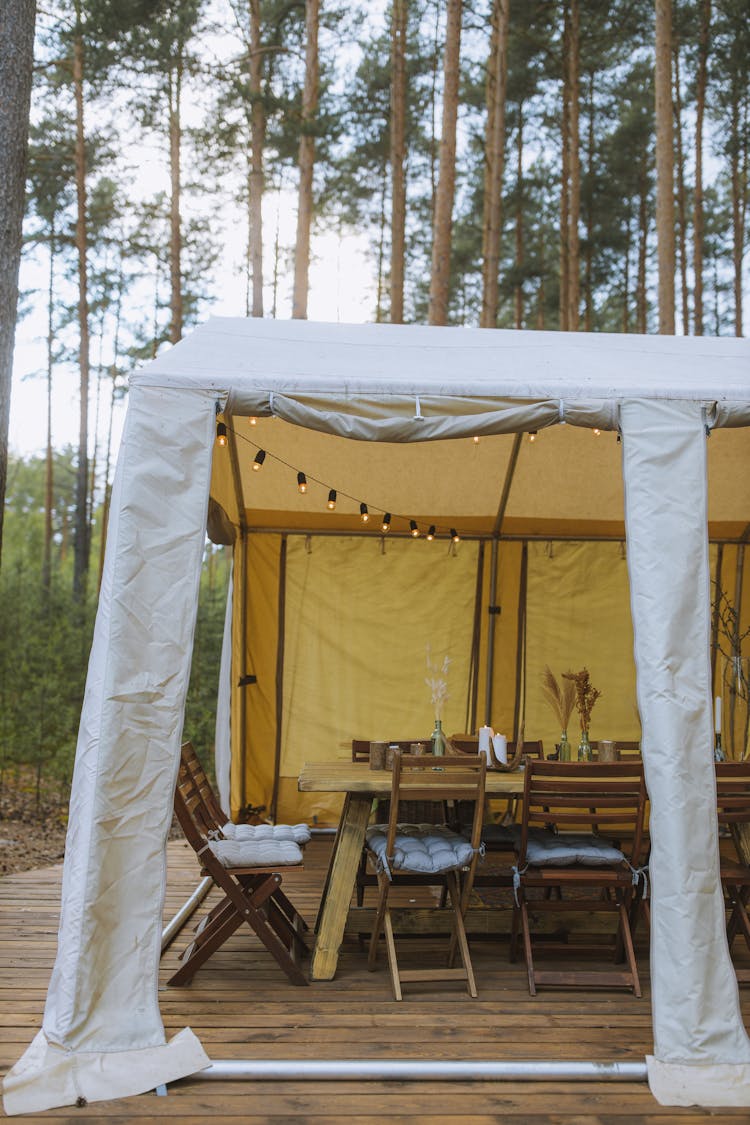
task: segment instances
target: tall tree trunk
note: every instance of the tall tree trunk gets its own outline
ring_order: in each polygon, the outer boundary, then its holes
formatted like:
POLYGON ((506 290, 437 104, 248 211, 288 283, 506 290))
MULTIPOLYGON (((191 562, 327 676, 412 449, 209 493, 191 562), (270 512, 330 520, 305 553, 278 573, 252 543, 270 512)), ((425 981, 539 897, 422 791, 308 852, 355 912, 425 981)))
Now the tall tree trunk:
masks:
POLYGON ((673 46, 674 78, 674 113, 675 147, 677 166, 677 191, 676 195, 677 209, 678 238, 681 293, 682 331, 684 335, 688 335, 690 330, 687 269, 687 225, 683 143, 682 138, 682 104, 679 59, 679 45, 675 42, 673 46))
POLYGON ((83 84, 83 41, 80 26, 80 3, 76 3, 78 29, 74 38, 73 73, 76 125, 75 160, 75 173, 77 204, 75 239, 78 262, 78 306, 80 397, 79 440, 76 485, 73 588, 75 597, 81 600, 85 597, 90 555, 90 529, 88 519, 88 441, 89 357, 89 324, 87 242, 86 149, 85 140, 83 84))
POLYGON ((694 308, 694 333, 699 336, 703 334, 703 323, 704 215, 703 178, 702 168, 703 160, 703 128, 706 99, 708 60, 710 42, 711 0, 702 0, 700 14, 701 18, 698 47, 698 62, 696 78, 695 162, 693 236, 694 308))
POLYGON ((656 215, 657 239, 659 333, 675 334, 675 255, 673 151, 673 116, 671 66, 672 44, 672 0, 655 0, 655 94, 656 138, 656 215))
POLYGON ((636 287, 636 329, 638 333, 643 334, 647 333, 647 307, 646 274, 648 243, 648 189, 646 165, 646 154, 642 158, 642 163, 640 179, 638 237, 638 257, 636 287))
POLYGON ((742 122, 745 128, 741 128, 740 94, 738 88, 734 92, 731 113, 730 168, 733 243, 733 283, 735 335, 740 338, 743 334, 743 307, 742 270, 744 254, 746 205, 748 170, 748 153, 746 133, 747 120, 742 122))
POLYGON ((539 230, 539 250, 538 254, 539 264, 539 284, 537 296, 537 303, 536 328, 543 331, 545 327, 545 304, 546 300, 545 275, 546 259, 544 229, 543 223, 540 223, 539 230))
POLYGON ((319 77, 318 38, 319 18, 319 0, 306 0, 306 55, 305 76, 302 100, 302 115, 298 162, 299 166, 299 185, 297 227, 295 252, 292 318, 306 319, 309 283, 310 243, 313 203, 313 176, 315 152, 314 124, 318 105, 319 77))
POLYGON ((589 176, 589 189, 585 204, 586 244, 584 268, 584 331, 591 332, 593 323, 593 250, 594 244, 593 217, 593 199, 594 189, 593 185, 595 158, 595 121, 594 74, 593 69, 589 75, 587 97, 588 119, 587 148, 587 161, 589 176))
POLYGON ((630 329, 629 320, 629 297, 630 275, 631 230, 630 220, 628 220, 625 230, 625 251, 623 275, 623 300, 622 333, 628 333, 630 329))
POLYGON ((52 401, 54 354, 54 320, 56 244, 57 237, 56 226, 56 215, 53 211, 50 220, 48 294, 47 357, 47 433, 45 463, 44 541, 42 567, 42 588, 48 593, 51 586, 52 535, 53 537, 52 518, 54 487, 53 470, 52 419, 52 401))
POLYGON ((505 111, 507 72, 507 47, 510 0, 493 0, 490 51, 487 69, 487 87, 486 91, 487 115, 483 211, 483 282, 480 327, 496 328, 499 302, 499 271, 502 225, 502 199, 505 135, 505 111))
POLYGON ((117 378, 119 359, 119 345, 122 310, 122 301, 124 288, 123 265, 121 256, 119 272, 112 348, 113 352, 110 374, 111 378, 109 410, 105 450, 104 485, 98 579, 98 588, 101 588, 111 500, 111 480, 110 482, 114 412, 116 400, 117 378))
POLYGON ((524 104, 521 99, 518 108, 518 128, 516 142, 516 182, 515 247, 515 266, 517 279, 514 289, 514 325, 519 330, 523 328, 524 318, 524 294, 522 276, 524 261, 524 187, 523 164, 524 140, 524 104))
POLYGON ((450 269, 452 218, 455 189, 456 155, 456 129, 457 123, 462 0, 447 0, 447 12, 444 69, 443 107, 439 173, 435 210, 428 320, 431 325, 443 325, 447 323, 450 287, 450 269))
POLYGON ((567 330, 569 326, 569 245, 568 235, 570 208, 570 96, 568 59, 571 35, 570 22, 570 0, 563 0, 562 78, 561 141, 560 237, 559 319, 560 330, 567 330))
POLYGON ((175 343, 181 339, 183 330, 183 303, 181 254, 182 250, 181 207, 181 96, 182 72, 181 43, 179 49, 180 53, 170 69, 168 94, 170 170, 170 284, 171 288, 170 303, 171 316, 170 325, 170 342, 175 343))
POLYGON ((0 117, 0 213, 3 222, 0 226, 0 558, 2 551, 3 517, 6 491, 11 384, 18 292, 18 278, 22 241, 22 224, 25 202, 25 179, 36 4, 33 0, 4 0, 0 7, 0 89, 2 93, 2 109, 0 117))
POLYGON ((280 222, 281 200, 283 185, 283 180, 280 174, 277 196, 276 220, 274 238, 274 250, 272 280, 272 301, 271 316, 273 320, 277 318, 280 263, 280 222))
POLYGON ((262 95, 262 82, 263 60, 261 38, 260 0, 250 0, 249 90, 251 101, 251 159, 249 181, 249 253, 252 270, 252 317, 263 317, 263 267, 262 206, 265 186, 264 167, 264 154, 267 124, 267 118, 262 95))
POLYGON ((581 177, 579 125, 580 81, 580 13, 579 0, 570 0, 570 30, 567 63, 569 74, 568 82, 569 96, 569 195, 567 239, 568 243, 568 299, 567 303, 568 329, 577 332, 579 325, 580 284, 579 233, 581 177))
POLYGON ((376 323, 382 323, 385 319, 383 310, 385 287, 384 271, 385 263, 385 244, 387 220, 387 168, 384 162, 382 169, 379 216, 376 303, 376 323))
POLYGON ((391 255, 390 278, 390 318, 393 323, 403 323, 404 317, 406 188, 405 164, 406 160, 406 108, 407 88, 406 69, 408 0, 393 0, 391 39, 391 123, 390 146, 391 182, 391 255))

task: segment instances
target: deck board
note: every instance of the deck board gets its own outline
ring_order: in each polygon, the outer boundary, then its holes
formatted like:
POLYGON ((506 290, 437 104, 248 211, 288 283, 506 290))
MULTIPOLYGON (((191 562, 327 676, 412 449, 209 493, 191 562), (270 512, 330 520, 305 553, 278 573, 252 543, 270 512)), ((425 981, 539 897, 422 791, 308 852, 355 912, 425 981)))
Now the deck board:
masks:
MULTIPOLYGON (((488 937, 471 943, 480 998, 472 1001, 459 985, 411 987, 400 1006, 392 1000, 384 956, 377 972, 367 973, 365 956, 355 937, 346 938, 335 980, 292 987, 252 933, 237 933, 197 975, 190 988, 169 989, 164 986, 188 937, 185 929, 162 959, 160 1002, 167 1035, 191 1026, 215 1059, 388 1059, 477 1060, 552 1059, 642 1062, 652 1045, 647 946, 643 931, 637 941, 644 996, 640 1001, 627 992, 545 990, 530 998, 523 963, 509 964, 507 942, 488 937)), ((664 1125, 679 1121, 722 1123, 748 1119, 747 1110, 708 1112, 659 1107, 645 1084, 613 1082, 347 1082, 298 1081, 241 1083, 186 1080, 171 1086, 165 1099, 151 1094, 93 1105, 84 1111, 87 1123, 179 1121, 181 1125, 232 1125, 250 1121, 321 1123, 347 1119, 362 1125, 403 1122, 412 1125, 465 1121, 531 1125, 664 1125)), ((55 951, 62 867, 0 878, 0 1071, 4 1072, 18 1058, 39 1027, 55 951)), ((331 844, 330 838, 316 839, 307 847, 304 872, 287 875, 284 888, 311 925, 315 917, 331 844)), ((169 843, 169 871, 164 920, 172 916, 198 882, 193 854, 181 840, 169 843)), ((440 939, 403 943, 406 958, 437 956, 444 946, 440 939)), ((22 1118, 30 1122, 51 1119, 81 1123, 82 1111, 68 1108, 22 1118)), ((741 990, 745 1019, 750 1018, 750 988, 741 990)), ((421 888, 402 892, 408 895, 430 895, 421 888)), ((210 895, 197 917, 213 900, 210 895)))

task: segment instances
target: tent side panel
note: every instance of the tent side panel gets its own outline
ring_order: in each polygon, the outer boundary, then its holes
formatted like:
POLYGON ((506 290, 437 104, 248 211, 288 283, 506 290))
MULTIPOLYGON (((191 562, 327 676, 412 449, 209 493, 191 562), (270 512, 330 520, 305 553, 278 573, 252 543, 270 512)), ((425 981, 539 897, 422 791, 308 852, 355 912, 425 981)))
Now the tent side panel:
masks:
POLYGON ((624 402, 621 413, 629 564, 639 707, 643 726, 643 754, 651 805, 650 829, 652 845, 650 872, 652 895, 651 967, 655 1051, 649 1067, 652 1092, 664 1104, 750 1105, 750 1041, 742 1024, 737 984, 727 946, 723 898, 720 884, 711 708, 709 559, 706 510, 707 485, 704 424, 699 406, 688 402, 624 402))
POLYGON ((135 387, 132 391, 117 470, 104 572, 78 740, 65 859, 58 951, 48 994, 42 1031, 4 1082, 6 1109, 13 1112, 136 1093, 195 1071, 208 1062, 195 1037, 187 1030, 166 1046, 157 993, 166 854, 190 666, 207 513, 215 396, 202 393, 135 387))

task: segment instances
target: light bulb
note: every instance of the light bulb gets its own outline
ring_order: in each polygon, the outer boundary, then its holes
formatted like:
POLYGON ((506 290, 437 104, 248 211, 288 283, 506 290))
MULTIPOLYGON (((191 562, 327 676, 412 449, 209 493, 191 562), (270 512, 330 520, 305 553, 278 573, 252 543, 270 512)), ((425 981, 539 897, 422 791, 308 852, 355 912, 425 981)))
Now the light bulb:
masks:
POLYGON ((227 429, 226 424, 222 422, 218 422, 216 429, 216 436, 217 444, 223 447, 228 445, 227 429))
POLYGON ((412 519, 410 522, 410 527, 411 535, 415 538, 419 536, 419 529, 417 523, 412 519))
POLYGON ((262 467, 264 461, 266 457, 266 453, 263 449, 259 450, 254 459, 252 466, 253 471, 259 471, 262 467))
POLYGON ((458 543, 460 541, 460 537, 455 528, 451 528, 450 531, 451 538, 454 543, 458 543))
POLYGON ((529 441, 533 443, 535 440, 537 435, 537 431, 529 431, 529 441))
POLYGON ((298 489, 300 493, 304 494, 307 490, 307 484, 306 477, 304 472, 300 471, 297 475, 298 489))
POLYGON ((472 439, 474 444, 479 444, 480 439, 478 435, 474 435, 472 439))
POLYGON ((382 521, 381 528, 383 532, 388 532, 390 529, 391 517, 391 513, 385 513, 382 521))
POLYGON ((253 416, 249 416, 249 423, 252 427, 257 425, 257 417, 253 416))
POLYGON ((363 502, 364 503, 360 503, 360 513, 362 522, 365 523, 369 521, 369 514, 367 504, 363 502))
POLYGON ((330 489, 328 497, 327 506, 329 510, 334 510, 336 506, 337 494, 336 489, 330 489))
POLYGON ((433 541, 435 537, 436 529, 435 525, 430 525, 426 538, 429 541, 433 541))

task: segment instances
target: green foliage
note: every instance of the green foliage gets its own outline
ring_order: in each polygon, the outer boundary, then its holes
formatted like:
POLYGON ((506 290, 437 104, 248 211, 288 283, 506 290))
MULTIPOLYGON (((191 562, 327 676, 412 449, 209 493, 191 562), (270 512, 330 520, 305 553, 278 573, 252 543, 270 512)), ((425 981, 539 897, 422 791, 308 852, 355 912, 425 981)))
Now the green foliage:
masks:
MULTIPOLYGON (((45 464, 42 458, 10 461, 2 570, 0 574, 0 785, 6 777, 34 773, 38 803, 41 790, 57 789, 61 801, 66 801, 71 779, 96 607, 94 595, 84 604, 71 593, 72 552, 68 544, 75 480, 74 455, 70 449, 55 454, 56 488, 53 504, 53 568, 48 588, 42 582, 45 464)), ((207 545, 201 582, 190 684, 186 707, 185 732, 203 747, 213 747, 217 690, 230 559, 225 549, 207 545)))

